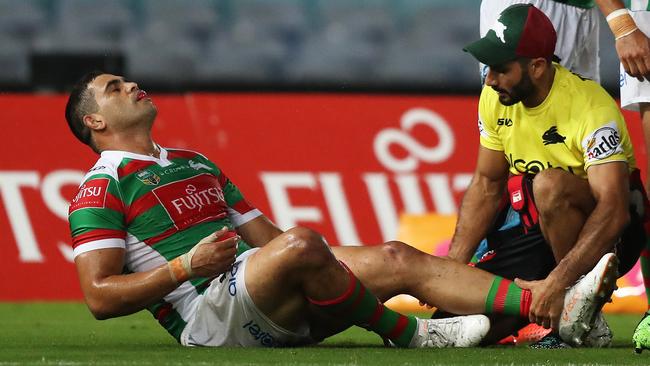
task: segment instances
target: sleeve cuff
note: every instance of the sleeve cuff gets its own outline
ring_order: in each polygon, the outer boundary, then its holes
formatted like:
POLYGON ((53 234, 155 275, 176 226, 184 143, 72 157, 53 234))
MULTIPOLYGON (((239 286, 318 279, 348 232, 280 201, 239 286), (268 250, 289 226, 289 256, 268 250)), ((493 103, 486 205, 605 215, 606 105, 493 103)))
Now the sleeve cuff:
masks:
POLYGON ((235 210, 229 207, 228 210, 229 216, 233 225, 236 227, 242 226, 244 224, 262 215, 261 211, 254 209, 245 213, 246 214, 241 214, 235 210))
POLYGON ((125 239, 111 238, 109 239, 104 239, 87 242, 80 245, 74 248, 73 253, 73 258, 83 253, 99 249, 114 248, 119 248, 126 249, 125 239))

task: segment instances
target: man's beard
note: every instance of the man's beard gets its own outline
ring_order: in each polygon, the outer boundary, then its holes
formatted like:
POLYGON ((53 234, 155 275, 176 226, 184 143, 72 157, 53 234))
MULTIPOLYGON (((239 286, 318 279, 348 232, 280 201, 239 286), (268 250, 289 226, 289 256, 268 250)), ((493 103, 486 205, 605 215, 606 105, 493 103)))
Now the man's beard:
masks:
POLYGON ((527 98, 532 95, 535 91, 535 89, 531 79, 527 71, 524 68, 521 78, 520 82, 513 86, 510 92, 506 91, 507 90, 492 88, 498 92, 505 93, 508 95, 504 96, 500 95, 499 98, 500 103, 506 106, 510 106, 515 104, 527 98))

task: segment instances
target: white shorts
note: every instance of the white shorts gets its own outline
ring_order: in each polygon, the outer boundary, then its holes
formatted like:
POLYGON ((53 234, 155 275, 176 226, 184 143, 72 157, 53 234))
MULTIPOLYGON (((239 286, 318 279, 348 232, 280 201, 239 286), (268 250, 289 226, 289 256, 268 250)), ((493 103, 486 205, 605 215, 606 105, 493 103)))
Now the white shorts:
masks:
POLYGON ((245 285, 245 269, 248 258, 259 249, 254 248, 240 255, 230 271, 226 273, 224 279, 219 278, 214 280, 205 292, 200 300, 195 314, 182 332, 180 342, 185 346, 230 346, 253 347, 277 347, 308 344, 313 342, 309 335, 311 330, 307 324, 298 332, 289 331, 275 324, 257 308, 250 297, 245 285))
MULTIPOLYGON (((484 36, 497 20, 501 12, 510 5, 523 3, 532 4, 546 14, 552 22, 556 30, 557 38, 555 53, 561 60, 561 65, 574 72, 584 77, 600 82, 599 61, 599 19, 600 15, 596 7, 589 9, 580 8, 548 0, 482 0, 480 11, 480 37, 484 36)), ((484 80, 487 72, 487 66, 480 64, 481 80, 484 80)))
MULTIPOLYGON (((621 63, 620 70, 620 89, 621 107, 628 110, 639 111, 639 103, 650 103, 650 82, 646 80, 641 82, 627 74, 621 63)), ((634 11, 630 12, 636 23, 638 28, 646 35, 650 35, 650 11, 634 11)))

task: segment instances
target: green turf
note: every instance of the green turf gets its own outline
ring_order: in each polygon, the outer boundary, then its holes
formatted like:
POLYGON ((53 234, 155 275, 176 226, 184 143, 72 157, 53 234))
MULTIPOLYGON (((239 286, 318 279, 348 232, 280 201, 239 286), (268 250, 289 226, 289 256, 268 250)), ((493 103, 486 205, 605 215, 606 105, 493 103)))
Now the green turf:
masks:
POLYGON ((615 335, 613 348, 604 349, 532 350, 522 346, 514 347, 496 347, 479 349, 411 350, 383 348, 380 338, 371 333, 357 328, 349 330, 315 347, 296 349, 252 349, 230 348, 217 349, 199 348, 188 349, 180 346, 154 321, 149 313, 144 312, 124 318, 101 321, 94 320, 83 304, 70 303, 0 304, 0 365, 28 364, 53 365, 198 365, 207 364, 230 365, 273 364, 302 365, 426 365, 458 364, 469 365, 550 365, 560 364, 583 365, 650 365, 650 351, 640 355, 633 354, 630 340, 633 329, 640 316, 634 315, 612 315, 607 317, 615 335))

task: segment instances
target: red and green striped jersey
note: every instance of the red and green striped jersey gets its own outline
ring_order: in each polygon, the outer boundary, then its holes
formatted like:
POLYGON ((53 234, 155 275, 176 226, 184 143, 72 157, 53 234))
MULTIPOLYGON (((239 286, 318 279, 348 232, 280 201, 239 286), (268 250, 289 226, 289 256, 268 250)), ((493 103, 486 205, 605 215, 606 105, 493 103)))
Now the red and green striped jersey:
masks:
MULTIPOLYGON (((75 257, 81 253, 104 248, 125 248, 125 271, 130 272, 146 271, 166 263, 170 260, 189 251, 199 240, 224 226, 233 229, 261 215, 260 211, 247 202, 239 190, 216 165, 199 153, 186 150, 160 148, 160 158, 120 151, 104 151, 94 166, 85 176, 69 208, 69 221, 75 257)), ((200 295, 210 282, 206 279, 201 278, 186 282, 149 309, 164 327, 177 339, 195 310, 200 295)), ((242 241, 239 246, 247 246, 242 241)))

